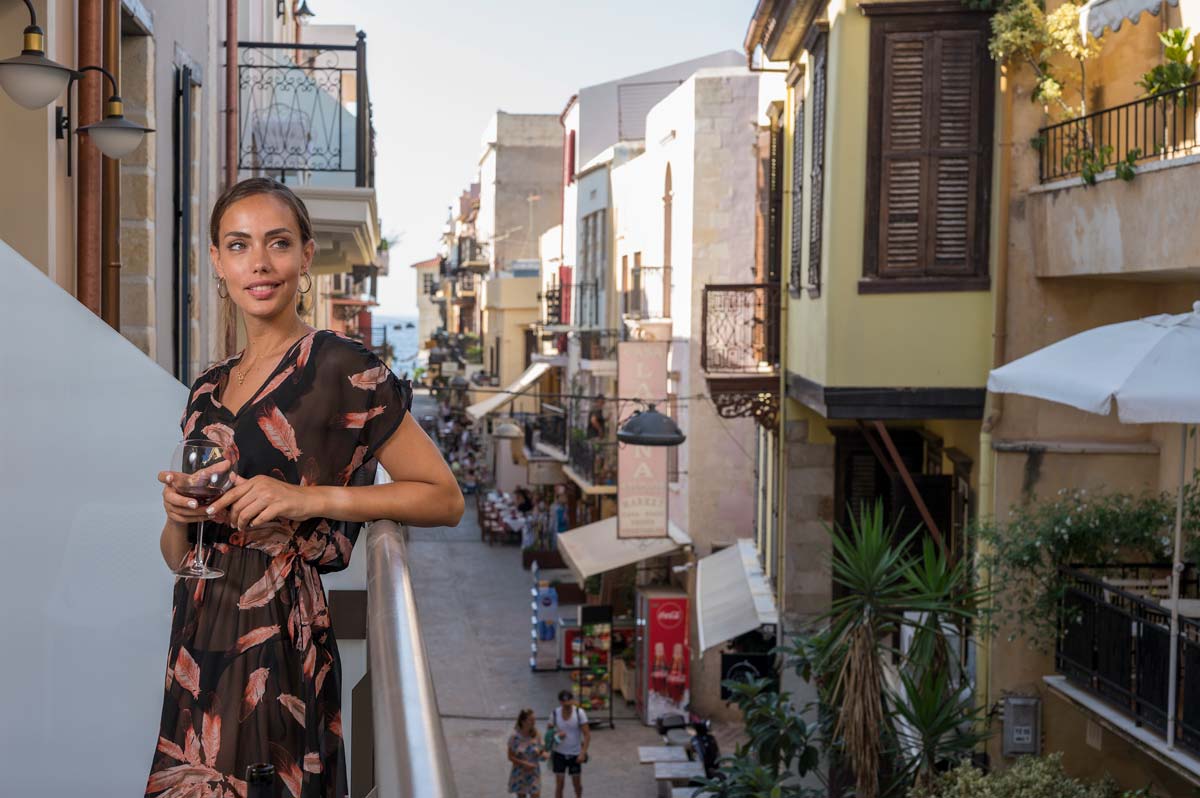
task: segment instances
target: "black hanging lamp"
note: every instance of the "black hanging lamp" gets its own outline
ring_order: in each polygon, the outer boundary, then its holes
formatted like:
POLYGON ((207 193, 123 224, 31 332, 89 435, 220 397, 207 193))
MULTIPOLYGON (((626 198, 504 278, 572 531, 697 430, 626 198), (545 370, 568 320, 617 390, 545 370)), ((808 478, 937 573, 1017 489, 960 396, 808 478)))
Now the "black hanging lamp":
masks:
POLYGON ((35 110, 46 107, 68 86, 68 82, 79 75, 76 71, 45 57, 44 31, 37 23, 36 12, 30 0, 24 0, 30 15, 30 24, 23 31, 23 47, 20 55, 0 61, 0 86, 12 100, 26 109, 35 110))
POLYGON ((673 419, 658 412, 651 402, 647 409, 635 411, 617 431, 617 440, 622 443, 644 446, 678 446, 687 439, 673 419))

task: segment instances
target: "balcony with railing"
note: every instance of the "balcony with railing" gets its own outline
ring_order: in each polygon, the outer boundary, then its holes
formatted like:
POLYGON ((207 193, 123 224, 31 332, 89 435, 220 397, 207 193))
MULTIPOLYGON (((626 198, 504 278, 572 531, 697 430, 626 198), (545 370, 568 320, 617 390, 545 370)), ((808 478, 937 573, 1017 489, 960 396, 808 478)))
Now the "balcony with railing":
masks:
POLYGON ((572 430, 572 438, 570 442, 569 465, 563 469, 587 494, 616 494, 617 468, 617 443, 613 441, 605 441, 585 438, 582 430, 572 430))
POLYGON ((534 448, 549 456, 565 461, 567 457, 567 414, 566 409, 549 403, 543 403, 541 411, 536 417, 532 425, 536 431, 534 448))
POLYGON ((312 264, 315 273, 348 271, 353 265, 373 263, 378 249, 379 235, 374 186, 375 141, 368 83, 365 34, 359 33, 354 43, 317 44, 313 43, 240 42, 238 48, 238 176, 270 176, 290 185, 309 206, 315 234, 323 243, 312 264))
POLYGON ((544 289, 539 295, 540 319, 542 326, 547 327, 562 325, 562 307, 561 303, 562 289, 555 285, 544 289))
POLYGON ((1189 221, 1200 215, 1200 196, 1193 190, 1200 175, 1200 82, 1182 88, 1153 95, 1041 128, 1036 138, 1039 184, 1030 191, 1028 209, 1038 277, 1107 276, 1160 278, 1195 268, 1195 253, 1200 247, 1200 229, 1189 221))
POLYGON ((1195 568, 1187 566, 1181 577, 1181 596, 1178 635, 1178 664, 1175 675, 1169 672, 1171 637, 1170 564, 1061 568, 1060 575, 1065 589, 1061 607, 1055 657, 1058 676, 1045 680, 1053 688, 1083 708, 1103 714, 1110 710, 1128 723, 1124 733, 1147 738, 1141 741, 1153 748, 1166 749, 1169 686, 1174 678, 1178 697, 1175 713, 1175 746, 1193 756, 1200 756, 1200 692, 1194 689, 1200 682, 1200 621, 1190 616, 1192 606, 1200 606, 1200 591, 1195 568))
POLYGON ((588 361, 589 366, 586 370, 595 371, 598 364, 611 362, 614 371, 618 344, 622 339, 622 331, 609 329, 585 330, 578 333, 581 360, 588 361))
POLYGON ((727 418, 753 416, 763 423, 773 427, 778 408, 781 328, 780 290, 779 283, 750 283, 746 284, 712 284, 705 286, 702 297, 701 367, 706 373, 711 395, 720 415, 727 418))

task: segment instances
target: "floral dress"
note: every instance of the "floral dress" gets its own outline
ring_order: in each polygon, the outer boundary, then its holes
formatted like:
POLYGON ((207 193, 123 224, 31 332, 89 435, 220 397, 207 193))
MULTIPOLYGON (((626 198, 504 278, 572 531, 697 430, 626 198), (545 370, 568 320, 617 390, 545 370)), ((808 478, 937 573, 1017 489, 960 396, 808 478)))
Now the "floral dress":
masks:
MULTIPOLYGON (((347 793, 347 767, 342 738, 340 662, 320 575, 346 568, 362 523, 313 518, 302 522, 285 521, 246 531, 209 521, 204 534, 209 564, 226 573, 215 580, 176 579, 163 708, 146 794, 160 798, 246 798, 245 769, 254 762, 275 764, 277 798, 343 798, 347 793)), ((184 438, 203 437, 219 443, 236 457, 235 471, 245 478, 263 474, 297 485, 357 486, 373 483, 376 452, 399 426, 411 404, 411 388, 359 343, 327 331, 314 331, 294 344, 259 389, 236 414, 219 401, 239 355, 209 368, 193 385, 181 424, 184 438)))
POLYGON ((543 750, 536 736, 530 737, 524 735, 518 731, 514 731, 508 741, 508 750, 515 756, 525 761, 539 763, 537 767, 530 768, 513 764, 509 777, 508 788, 508 793, 530 796, 540 796, 540 757, 543 750))

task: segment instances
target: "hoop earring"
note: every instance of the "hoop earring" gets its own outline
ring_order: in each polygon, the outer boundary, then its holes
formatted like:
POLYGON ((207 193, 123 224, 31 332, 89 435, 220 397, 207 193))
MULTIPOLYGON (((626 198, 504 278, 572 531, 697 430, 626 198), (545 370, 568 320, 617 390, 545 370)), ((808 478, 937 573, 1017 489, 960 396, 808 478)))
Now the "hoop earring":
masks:
POLYGON ((217 292, 219 297, 223 299, 229 298, 229 294, 226 282, 224 278, 218 278, 217 292))
POLYGON ((307 294, 311 291, 312 285, 312 279, 309 273, 305 272, 301 275, 301 278, 307 278, 308 282, 306 288, 299 290, 299 294, 307 294))

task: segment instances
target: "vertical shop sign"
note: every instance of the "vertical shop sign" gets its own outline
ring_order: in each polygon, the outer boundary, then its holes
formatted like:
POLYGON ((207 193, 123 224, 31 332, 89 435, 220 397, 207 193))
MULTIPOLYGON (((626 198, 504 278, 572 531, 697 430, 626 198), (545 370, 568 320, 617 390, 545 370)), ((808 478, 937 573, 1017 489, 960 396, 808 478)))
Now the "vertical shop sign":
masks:
MULTIPOLYGON (((618 539, 667 537, 668 504, 667 448, 620 444, 618 452, 618 539)), ((635 399, 663 403, 667 394, 667 368, 668 342, 638 342, 621 342, 618 346, 618 394, 622 400, 635 399)), ((639 407, 631 402, 621 401, 618 422, 621 426, 639 407)))

